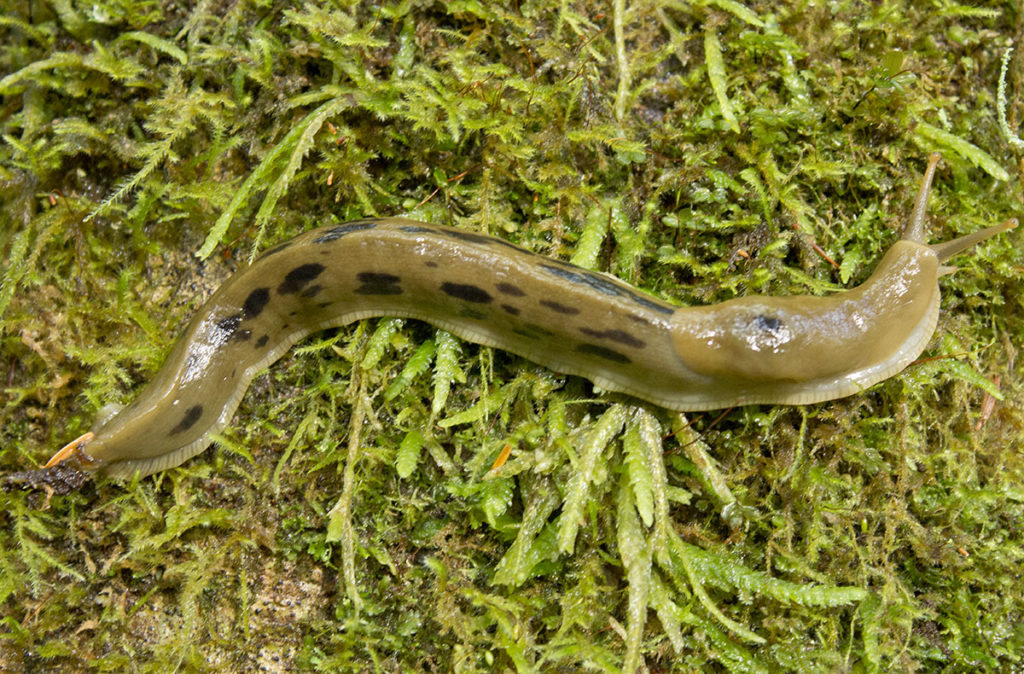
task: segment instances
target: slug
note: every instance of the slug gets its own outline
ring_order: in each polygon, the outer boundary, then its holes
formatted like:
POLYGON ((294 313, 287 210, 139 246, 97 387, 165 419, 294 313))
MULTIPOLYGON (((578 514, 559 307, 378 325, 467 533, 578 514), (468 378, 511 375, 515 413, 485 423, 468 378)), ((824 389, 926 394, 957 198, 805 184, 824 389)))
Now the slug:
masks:
POLYGON ((809 404, 855 394, 901 371, 922 352, 936 328, 940 297, 938 278, 955 270, 942 264, 948 258, 1016 224, 1013 220, 942 244, 927 245, 924 224, 927 199, 938 156, 933 155, 921 185, 908 227, 861 286, 826 297, 743 297, 712 306, 676 307, 606 275, 538 255, 497 238, 401 218, 365 219, 314 229, 270 249, 220 287, 199 310, 153 380, 131 405, 113 414, 102 414, 94 430, 59 451, 48 463, 118 476, 148 475, 180 464, 208 446, 211 436, 229 422, 252 378, 309 333, 378 315, 415 318, 443 328, 467 340, 513 352, 560 372, 583 376, 606 390, 622 392, 672 410, 692 411, 758 403, 809 404))

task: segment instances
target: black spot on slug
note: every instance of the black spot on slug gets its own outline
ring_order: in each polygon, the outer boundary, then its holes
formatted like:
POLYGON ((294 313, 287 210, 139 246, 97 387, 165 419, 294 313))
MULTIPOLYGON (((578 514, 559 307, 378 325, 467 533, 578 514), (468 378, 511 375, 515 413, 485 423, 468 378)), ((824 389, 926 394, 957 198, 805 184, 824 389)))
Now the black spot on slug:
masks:
POLYGON ((597 356, 616 363, 627 364, 632 362, 630 358, 621 353, 603 346, 589 343, 582 343, 577 346, 575 350, 580 353, 597 356))
POLYGON ((323 285, 316 284, 304 290, 300 293, 300 297, 309 298, 313 297, 317 294, 323 290, 323 285))
POLYGON ((502 310, 511 315, 516 315, 520 314, 520 309, 514 306, 507 304, 500 305, 502 310))
POLYGON ((220 320, 216 324, 217 329, 222 333, 220 337, 224 341, 247 341, 251 335, 251 331, 244 329, 240 331, 239 326, 245 317, 242 313, 238 313, 220 320))
POLYGON ((261 287, 252 291, 243 303, 243 316, 246 318, 254 318, 260 315, 270 299, 270 293, 269 288, 261 287))
POLYGON ((781 328, 783 324, 782 320, 776 317, 761 315, 757 315, 753 320, 756 327, 761 330, 773 333, 777 332, 781 328))
POLYGON ((496 245, 501 245, 520 252, 529 252, 516 245, 495 237, 443 227, 433 230, 436 234, 461 241, 485 246, 496 245))
POLYGON ((192 427, 198 422, 202 415, 203 411, 202 405, 197 404, 187 409, 179 423, 175 427, 170 430, 169 435, 174 435, 186 431, 192 427))
POLYGON ((543 306, 561 314, 570 315, 580 314, 580 309, 576 307, 572 307, 550 300, 541 300, 540 303, 543 306))
POLYGON ((523 324, 513 329, 513 332, 534 339, 538 339, 544 337, 549 337, 554 336, 553 332, 533 323, 523 323, 523 324))
POLYGON ((427 261, 423 264, 428 267, 432 268, 436 268, 438 267, 438 263, 433 261, 427 261))
POLYGON ((527 294, 521 288, 513 284, 505 282, 501 282, 496 285, 497 290, 502 293, 510 296, 519 297, 525 296, 527 294))
POLYGON ((622 295, 625 290, 609 279, 605 278, 586 270, 558 261, 554 260, 550 263, 543 263, 538 266, 554 275, 576 284, 588 286, 605 294, 616 296, 622 295))
POLYGON ((392 274, 375 272, 360 272, 355 277, 362 284, 353 291, 357 294, 364 295, 397 295, 402 294, 403 290, 399 285, 401 281, 400 277, 392 274))
POLYGON ((492 238, 485 235, 448 228, 436 230, 436 234, 465 242, 481 244, 485 245, 491 243, 492 238))
POLYGON ((675 311, 674 307, 640 294, 604 276, 564 263, 558 263, 565 266, 559 266, 555 264, 540 264, 539 266, 549 272, 573 283, 584 285, 604 294, 626 298, 641 306, 666 315, 672 315, 675 311))
POLYGON ((218 321, 216 324, 217 329, 224 334, 225 339, 232 338, 235 332, 243 319, 243 315, 240 313, 225 318, 218 321))
POLYGON ((357 279, 362 283, 398 284, 401 280, 400 277, 392 274, 376 272, 361 272, 357 274, 357 279))
POLYGON ((458 316, 478 320, 483 320, 489 318, 487 313, 468 306, 462 306, 458 312, 458 316))
POLYGON ((418 225, 404 225, 399 227, 399 231, 407 233, 432 233, 434 230, 430 227, 418 225))
POLYGON ((269 340, 269 335, 263 334, 254 344, 255 348, 261 348, 265 346, 269 340))
POLYGON ((478 303, 487 303, 492 301, 492 296, 485 290, 477 286, 470 284, 461 284, 446 282, 441 285, 441 291, 450 296, 469 302, 478 303))
POLYGON ((625 331, 617 329, 612 329, 604 331, 597 330, 587 327, 579 327, 580 332, 589 336, 608 340, 636 348, 642 348, 646 346, 645 342, 625 331))
POLYGON ((321 244, 331 242, 339 239, 350 233, 372 229, 376 227, 377 220, 373 219, 362 219, 323 229, 323 234, 313 239, 313 243, 321 244))
POLYGON ((670 316, 674 314, 676 310, 673 306, 669 305, 633 292, 627 292, 628 295, 632 301, 641 306, 659 313, 670 316))
POLYGON ((282 251, 286 249, 291 245, 292 241, 286 241, 264 252, 260 257, 260 259, 264 259, 282 251))
POLYGON ((297 293, 314 280, 326 269, 325 266, 318 263, 308 263, 299 266, 289 271, 282 282, 277 289, 278 294, 284 295, 297 293))

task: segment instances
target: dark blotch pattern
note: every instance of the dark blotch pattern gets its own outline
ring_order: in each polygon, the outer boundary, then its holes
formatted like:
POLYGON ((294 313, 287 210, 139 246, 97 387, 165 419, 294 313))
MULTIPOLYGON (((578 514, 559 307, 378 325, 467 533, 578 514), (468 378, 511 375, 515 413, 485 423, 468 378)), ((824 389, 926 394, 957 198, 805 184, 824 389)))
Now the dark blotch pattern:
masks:
POLYGON ((510 315, 520 315, 520 309, 514 306, 507 304, 502 304, 500 308, 510 315))
POLYGON ((323 290, 323 285, 316 284, 304 290, 300 293, 300 297, 310 298, 315 296, 323 290))
POLYGON ((203 412, 203 406, 198 404, 187 409, 179 423, 170 431, 169 435, 174 435, 186 431, 195 425, 201 419, 203 412))
POLYGON ((492 296, 485 290, 477 286, 470 284, 461 284, 446 282, 441 285, 441 291, 448 295, 468 302, 479 303, 487 303, 492 301, 492 296))
POLYGON ((254 345, 257 348, 262 348, 268 343, 269 339, 269 335, 265 334, 258 338, 254 345))
POLYGON ((401 278, 393 274, 374 272, 360 272, 355 276, 361 285, 355 289, 355 293, 361 295, 397 295, 402 294, 403 290, 400 286, 401 278))
POLYGON ((288 272, 281 284, 277 287, 277 292, 282 295, 298 293, 319 276, 326 269, 325 266, 318 263, 308 263, 299 266, 288 272))
POLYGON ((763 315, 759 315, 754 318, 754 323, 757 328, 764 331, 775 333, 782 327, 783 323, 781 319, 763 315))
POLYGON ((643 325, 651 325, 651 321, 641 316, 634 314, 628 314, 626 317, 636 323, 643 325))
POLYGON ((260 259, 264 259, 282 251, 286 249, 293 243, 289 240, 274 247, 264 252, 260 257, 260 259))
POLYGON ((630 358, 619 352, 600 345, 586 343, 582 343, 577 346, 575 350, 580 353, 585 354, 592 355, 614 362, 622 364, 628 364, 632 362, 630 358))
POLYGON ((357 220, 324 229, 322 234, 313 240, 313 243, 321 244, 331 242, 339 239, 350 233, 372 229, 376 226, 377 220, 371 219, 365 219, 361 220, 357 220))
POLYGON ((568 315, 575 315, 581 313, 579 308, 567 306, 552 300, 540 300, 541 305, 558 313, 568 315))
POLYGON ((399 231, 406 233, 433 233, 434 229, 430 227, 418 225, 404 225, 399 227, 399 231))
POLYGON ((597 338, 610 340, 621 344, 637 348, 642 348, 646 346, 645 342, 625 331, 617 329, 613 329, 602 331, 586 327, 580 327, 580 332, 589 336, 597 338))
POLYGON ((239 326, 245 317, 242 313, 238 313, 223 319, 217 322, 217 329, 223 333, 222 339, 225 341, 245 341, 249 339, 251 335, 250 330, 244 329, 239 330, 239 326))
POLYGON ((539 266, 549 272, 573 283, 587 286, 597 291, 607 295, 626 298, 641 306, 666 315, 672 315, 675 311, 674 307, 660 302, 652 298, 646 297, 610 279, 589 271, 564 263, 560 263, 563 267, 556 264, 540 264, 539 266))
POLYGON ((533 339, 538 339, 555 336, 553 332, 547 329, 533 323, 524 323, 512 329, 514 333, 533 339))
POLYGON ((466 232, 450 228, 445 227, 433 230, 436 234, 461 241, 485 246, 500 245, 523 253, 532 254, 520 247, 499 238, 489 236, 470 232, 466 232))
POLYGON ((458 314, 459 317, 467 318, 477 320, 484 320, 488 318, 488 314, 487 313, 468 306, 464 306, 459 309, 458 314))
POLYGON ((243 313, 244 317, 249 319, 254 318, 260 315, 270 300, 270 288, 262 287, 252 291, 243 303, 243 313))
POLYGON ((522 297, 527 294, 519 287, 513 284, 505 282, 501 282, 496 285, 498 291, 506 295, 516 297, 522 297))
POLYGON ((225 338, 231 338, 234 334, 243 319, 243 314, 235 314, 226 318, 219 320, 216 324, 217 329, 225 334, 225 338))

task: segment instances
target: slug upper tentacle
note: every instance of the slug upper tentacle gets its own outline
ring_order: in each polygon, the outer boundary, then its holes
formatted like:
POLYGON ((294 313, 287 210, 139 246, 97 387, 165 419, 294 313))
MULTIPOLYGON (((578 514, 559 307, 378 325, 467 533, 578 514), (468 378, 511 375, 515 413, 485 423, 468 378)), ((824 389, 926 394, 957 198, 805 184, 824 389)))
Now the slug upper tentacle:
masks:
POLYGON ((828 297, 745 297, 705 307, 676 307, 610 277, 532 253, 498 238, 399 218, 360 220, 312 230, 274 247, 225 283, 199 310, 155 377, 132 403, 57 454, 48 465, 69 461, 86 471, 100 469, 115 476, 145 475, 177 465, 206 448, 211 435, 227 425, 252 378, 310 332, 374 316, 412 317, 440 326, 470 341, 508 350, 561 372, 584 376, 605 389, 627 393, 673 410, 704 410, 751 403, 804 404, 854 394, 900 371, 921 353, 935 330, 939 307, 938 277, 947 270, 942 261, 1016 224, 1010 222, 940 244, 927 245, 924 221, 929 188, 938 158, 931 158, 909 224, 866 283, 828 297))

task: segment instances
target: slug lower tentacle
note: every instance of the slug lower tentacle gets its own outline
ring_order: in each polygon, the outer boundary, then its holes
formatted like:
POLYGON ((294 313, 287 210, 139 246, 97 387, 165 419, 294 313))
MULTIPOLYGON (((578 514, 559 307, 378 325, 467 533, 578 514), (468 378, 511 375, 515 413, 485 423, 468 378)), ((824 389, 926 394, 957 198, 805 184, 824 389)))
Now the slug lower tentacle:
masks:
POLYGON ((923 351, 937 323, 942 260, 1015 224, 1010 222, 936 246, 925 243, 924 211, 937 158, 932 157, 905 235, 887 252, 874 273, 862 286, 827 297, 745 297, 706 307, 675 307, 608 276, 534 254, 497 238, 400 218, 360 220, 313 230, 271 249, 224 284, 200 309, 154 379, 131 404, 58 453, 48 466, 68 461, 85 470, 100 469, 115 476, 145 475, 177 465, 206 448, 211 435, 227 425, 252 378, 310 332, 374 316, 410 317, 440 326, 467 340, 511 351, 558 371, 586 377, 605 389, 627 393, 673 410, 702 410, 754 403, 810 404, 856 393, 900 371, 923 351))

